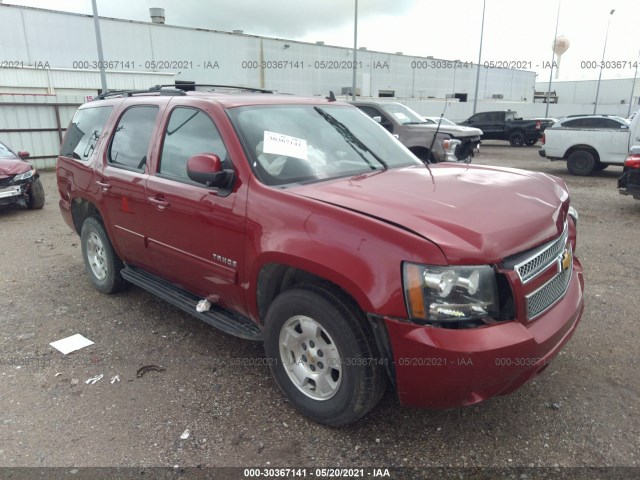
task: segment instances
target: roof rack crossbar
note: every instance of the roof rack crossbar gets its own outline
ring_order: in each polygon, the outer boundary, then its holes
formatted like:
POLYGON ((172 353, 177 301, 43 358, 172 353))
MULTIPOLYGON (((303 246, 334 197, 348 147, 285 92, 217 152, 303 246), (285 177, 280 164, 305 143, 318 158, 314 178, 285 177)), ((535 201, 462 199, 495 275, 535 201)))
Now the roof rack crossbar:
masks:
POLYGON ((275 93, 271 90, 242 86, 233 85, 217 84, 180 84, 176 85, 172 84, 165 85, 156 85, 149 90, 155 90, 162 91, 162 89, 168 88, 181 89, 181 87, 189 88, 202 87, 210 87, 224 89, 234 89, 244 91, 259 93, 267 93, 271 94, 275 93))
POLYGON ((94 100, 100 100, 105 99, 111 97, 119 96, 124 97, 130 97, 136 95, 152 94, 161 95, 186 95, 186 92, 184 90, 173 88, 172 90, 166 89, 157 89, 153 87, 147 90, 111 90, 102 93, 95 97, 94 100))

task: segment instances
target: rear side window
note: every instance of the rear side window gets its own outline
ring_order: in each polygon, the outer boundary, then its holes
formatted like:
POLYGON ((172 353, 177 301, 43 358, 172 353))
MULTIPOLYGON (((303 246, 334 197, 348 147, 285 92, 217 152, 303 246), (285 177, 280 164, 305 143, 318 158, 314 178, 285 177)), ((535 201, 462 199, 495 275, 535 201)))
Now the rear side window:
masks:
POLYGON ((158 106, 137 106, 127 109, 120 119, 112 139, 109 151, 108 160, 113 166, 140 171, 143 171, 146 163, 150 140, 155 124, 158 111, 158 106))
POLYGON ((163 144, 159 173, 183 180, 188 180, 186 165, 189 158, 194 155, 202 153, 214 153, 223 161, 223 168, 230 168, 224 163, 227 156, 227 151, 215 125, 209 116, 199 109, 178 107, 172 111, 163 144))
POLYGON ((571 120, 563 122, 562 125, 563 127, 572 128, 584 128, 586 127, 582 119, 577 119, 575 120, 571 120))
POLYGON ((625 126, 624 124, 612 119, 604 118, 600 120, 602 120, 602 128, 616 129, 620 129, 624 127, 625 126))
POLYGON ((61 149, 60 155, 66 157, 72 158, 83 161, 88 161, 92 154, 106 122, 112 111, 112 106, 97 107, 81 109, 76 112, 66 133, 61 149))

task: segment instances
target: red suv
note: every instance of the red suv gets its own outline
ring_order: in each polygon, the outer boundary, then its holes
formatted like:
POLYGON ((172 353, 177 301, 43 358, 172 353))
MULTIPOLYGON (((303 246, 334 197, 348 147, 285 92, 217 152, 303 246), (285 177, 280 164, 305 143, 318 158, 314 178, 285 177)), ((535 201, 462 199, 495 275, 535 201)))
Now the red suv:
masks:
POLYGON ((159 86, 146 92, 112 92, 80 107, 69 126, 56 167, 62 216, 81 237, 82 253, 93 285, 105 294, 119 291, 126 283, 136 284, 227 333, 264 342, 266 359, 280 388, 298 411, 319 422, 337 426, 357 420, 375 406, 390 381, 404 406, 449 407, 468 405, 515 390, 543 370, 576 330, 583 308, 583 273, 575 256, 577 214, 570 204, 565 182, 554 176, 512 169, 452 164, 424 165, 380 125, 353 106, 330 99, 306 98, 255 91, 188 92, 159 86))

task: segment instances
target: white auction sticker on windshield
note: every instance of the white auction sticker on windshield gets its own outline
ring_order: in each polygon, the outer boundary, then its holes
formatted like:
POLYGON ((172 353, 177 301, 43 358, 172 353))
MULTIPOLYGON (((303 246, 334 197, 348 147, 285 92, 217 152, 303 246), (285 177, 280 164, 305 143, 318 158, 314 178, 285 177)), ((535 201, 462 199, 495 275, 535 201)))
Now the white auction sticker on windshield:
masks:
POLYGON ((305 160, 308 160, 308 149, 306 140, 286 135, 268 131, 264 131, 263 149, 263 153, 288 156, 305 160))

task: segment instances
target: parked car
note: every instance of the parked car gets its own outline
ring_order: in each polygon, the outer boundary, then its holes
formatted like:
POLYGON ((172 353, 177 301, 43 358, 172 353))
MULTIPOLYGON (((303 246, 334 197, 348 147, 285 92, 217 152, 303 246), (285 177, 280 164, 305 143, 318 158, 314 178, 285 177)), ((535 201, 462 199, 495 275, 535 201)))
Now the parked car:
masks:
POLYGON ((542 147, 539 151, 539 156, 553 160, 566 160, 569 172, 575 175, 585 176, 604 169, 611 165, 623 165, 631 146, 640 144, 640 132, 638 128, 638 116, 631 124, 625 119, 618 117, 606 115, 584 115, 566 117, 545 131, 542 142, 542 147))
POLYGON ((465 127, 441 125, 439 128, 405 105, 396 102, 384 103, 369 101, 350 102, 379 123, 391 133, 397 136, 401 143, 411 150, 417 157, 424 161, 428 160, 432 162, 445 161, 453 161, 470 162, 473 154, 473 150, 480 142, 481 131, 475 128, 469 129, 465 127), (441 148, 446 151, 445 157, 439 152, 441 148), (433 143, 433 136, 437 133, 438 139, 433 143))
POLYGON ((618 190, 620 194, 626 195, 630 195, 635 199, 640 200, 640 146, 633 146, 625 160, 623 174, 618 180, 618 190))
POLYGON ((23 151, 16 152, 4 143, 0 142, 0 206, 16 204, 32 209, 39 209, 43 208, 45 201, 45 193, 37 170, 25 160, 30 156, 29 152, 23 151))
POLYGON ((459 124, 481 129, 483 133, 482 140, 507 140, 513 146, 518 147, 526 145, 534 145, 539 139, 546 126, 541 120, 526 120, 517 117, 517 112, 509 110, 505 111, 493 111, 477 113, 459 124))
POLYGON ((317 422, 338 426, 358 420, 376 405, 390 381, 404 405, 447 408, 472 404, 513 391, 544 370, 573 334, 583 313, 583 270, 575 255, 578 217, 562 179, 541 173, 453 163, 424 164, 378 124, 347 103, 327 99, 268 94, 186 92, 160 87, 148 91, 107 93, 80 107, 68 127, 57 163, 58 202, 64 220, 78 235, 88 276, 99 292, 116 293, 128 282, 140 286, 194 316, 230 334, 264 342, 266 360, 279 387, 294 407, 317 422))

